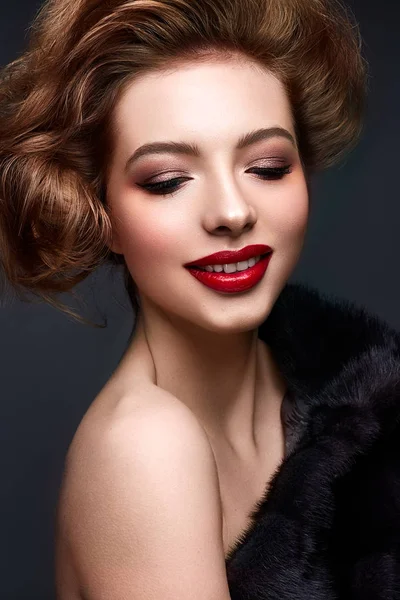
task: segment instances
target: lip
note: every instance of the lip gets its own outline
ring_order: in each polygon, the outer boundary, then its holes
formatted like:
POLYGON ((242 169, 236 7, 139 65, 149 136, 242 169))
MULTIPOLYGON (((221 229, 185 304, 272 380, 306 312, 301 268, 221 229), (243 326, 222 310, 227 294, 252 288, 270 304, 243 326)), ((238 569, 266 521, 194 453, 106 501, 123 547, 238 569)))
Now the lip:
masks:
POLYGON ((195 267, 199 266, 204 267, 208 265, 222 264, 229 264, 247 260, 253 257, 260 256, 267 253, 272 252, 272 248, 270 246, 262 244, 253 244, 245 247, 237 251, 222 251, 197 259, 184 265, 186 267, 195 267))
POLYGON ((242 271, 238 271, 233 273, 217 272, 212 272, 202 269, 194 267, 188 268, 188 272, 201 283, 207 287, 212 289, 218 292, 231 294, 234 293, 245 292, 253 288, 263 279, 272 255, 272 252, 263 255, 253 266, 242 271))

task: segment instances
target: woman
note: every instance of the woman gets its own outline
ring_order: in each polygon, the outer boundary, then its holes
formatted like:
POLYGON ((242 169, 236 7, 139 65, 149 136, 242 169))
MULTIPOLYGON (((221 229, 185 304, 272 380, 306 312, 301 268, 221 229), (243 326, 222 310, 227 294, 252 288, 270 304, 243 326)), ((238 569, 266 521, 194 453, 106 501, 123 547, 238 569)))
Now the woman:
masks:
POLYGON ((1 254, 6 274, 17 290, 29 289, 55 304, 57 292, 69 290, 105 259, 124 266, 129 293, 137 313, 136 328, 123 359, 82 420, 69 449, 57 513, 56 575, 59 600, 160 599, 188 600, 400 598, 400 507, 399 500, 400 344, 398 334, 373 317, 345 302, 329 300, 308 287, 287 283, 301 252, 309 214, 309 179, 315 171, 333 164, 354 145, 360 132, 366 73, 356 26, 340 4, 326 0, 54 0, 46 3, 35 21, 29 51, 4 71, 1 90, 1 254))

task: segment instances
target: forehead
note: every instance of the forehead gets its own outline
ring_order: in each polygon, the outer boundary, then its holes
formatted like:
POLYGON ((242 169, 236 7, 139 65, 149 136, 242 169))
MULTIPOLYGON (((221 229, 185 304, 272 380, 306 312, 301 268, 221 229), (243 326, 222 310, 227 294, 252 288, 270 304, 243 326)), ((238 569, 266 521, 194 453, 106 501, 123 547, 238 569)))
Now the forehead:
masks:
POLYGON ((295 134, 292 119, 291 108, 283 85, 277 77, 252 62, 243 60, 214 60, 208 62, 186 63, 167 71, 145 74, 130 83, 121 96, 114 110, 113 118, 117 140, 131 149, 132 144, 139 144, 164 138, 173 139, 180 133, 195 138, 200 144, 215 139, 236 139, 246 131, 259 127, 281 126, 295 134))

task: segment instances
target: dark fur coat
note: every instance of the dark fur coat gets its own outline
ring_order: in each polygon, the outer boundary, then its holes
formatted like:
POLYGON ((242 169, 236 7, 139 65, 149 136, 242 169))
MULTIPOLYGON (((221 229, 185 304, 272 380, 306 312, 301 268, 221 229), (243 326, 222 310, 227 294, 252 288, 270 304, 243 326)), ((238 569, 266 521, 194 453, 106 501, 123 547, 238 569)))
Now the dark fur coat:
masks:
POLYGON ((400 335, 381 320, 347 301, 327 296, 303 284, 286 284, 266 321, 260 327, 258 336, 270 346, 294 400, 290 415, 292 432, 286 457, 252 515, 252 524, 232 549, 226 561, 231 600, 400 600, 400 335))

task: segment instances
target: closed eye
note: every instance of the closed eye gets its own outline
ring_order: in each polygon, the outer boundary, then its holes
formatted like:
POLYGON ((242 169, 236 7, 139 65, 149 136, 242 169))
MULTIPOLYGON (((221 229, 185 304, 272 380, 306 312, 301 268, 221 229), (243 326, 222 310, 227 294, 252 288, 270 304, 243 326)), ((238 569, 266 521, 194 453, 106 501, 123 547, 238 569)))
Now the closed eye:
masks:
MULTIPOLYGON (((179 177, 150 184, 137 184, 142 188, 148 191, 152 194, 161 195, 169 195, 181 188, 181 183, 192 179, 185 177, 179 177)), ((245 172, 254 172, 263 180, 277 180, 281 179, 286 175, 290 173, 290 164, 282 167, 272 167, 268 168, 254 167, 245 172)))

